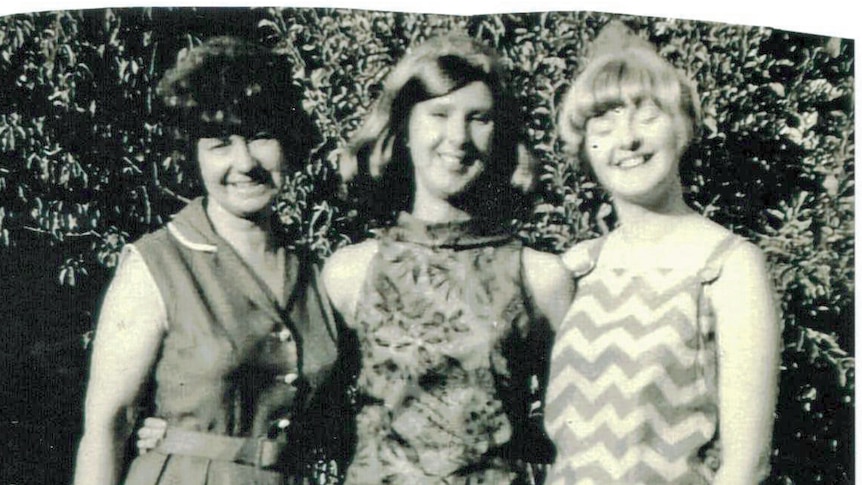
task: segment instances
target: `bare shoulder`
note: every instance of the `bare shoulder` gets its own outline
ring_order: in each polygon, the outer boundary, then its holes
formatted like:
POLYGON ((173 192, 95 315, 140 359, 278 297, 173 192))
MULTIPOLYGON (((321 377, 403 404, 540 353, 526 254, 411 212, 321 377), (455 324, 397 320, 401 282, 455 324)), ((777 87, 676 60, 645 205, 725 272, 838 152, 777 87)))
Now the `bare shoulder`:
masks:
POLYGON ((758 246, 738 236, 726 254, 721 258, 720 277, 715 281, 713 295, 715 300, 724 301, 730 306, 740 303, 743 298, 754 298, 761 302, 770 301, 774 298, 773 283, 769 271, 766 255, 758 246))
POLYGON ((557 255, 550 253, 540 251, 530 248, 524 248, 523 257, 525 275, 531 284, 535 282, 537 286, 558 286, 555 284, 568 280, 571 276, 563 264, 561 258, 557 255))
POLYGON ((375 255, 378 249, 378 245, 377 241, 372 239, 342 247, 337 250, 328 258, 324 267, 324 273, 331 271, 336 268, 341 268, 348 269, 353 266, 360 265, 364 267, 359 261, 369 262, 371 258, 375 255))
POLYGON ((723 249, 727 249, 726 243, 729 237, 733 236, 733 232, 706 217, 699 216, 680 219, 680 227, 667 241, 668 246, 674 248, 674 251, 666 250, 668 257, 675 261, 682 262, 696 266, 700 265, 711 257, 715 257, 718 253, 725 254, 723 258, 725 262, 745 245, 752 249, 758 249, 740 237, 736 237, 737 241, 730 246, 730 253, 722 253, 723 249))
MULTIPOLYGON (((736 236, 736 240, 730 247, 725 259, 725 266, 729 266, 731 270, 737 267, 745 267, 749 265, 756 264, 761 266, 765 266, 765 257, 761 249, 746 239, 740 236, 736 236)), ((694 224, 689 232, 695 237, 700 239, 702 244, 711 250, 715 249, 721 243, 734 234, 732 231, 702 216, 698 222, 694 224)))
POLYGON ((372 239, 340 248, 328 258, 323 268, 322 277, 324 285, 334 307, 344 316, 351 315, 357 299, 369 265, 378 248, 377 241, 372 239))
POLYGON ((703 216, 696 217, 688 217, 680 219, 680 231, 676 231, 676 236, 682 238, 682 243, 701 247, 707 251, 716 246, 733 233, 731 231, 719 224, 703 216))
POLYGON ((573 281, 571 273, 567 270, 559 256, 525 247, 523 254, 523 262, 525 283, 537 306, 551 322, 554 328, 560 323, 571 302, 573 291, 573 281))
POLYGON ((575 277, 581 276, 591 268, 593 264, 592 252, 596 244, 601 244, 600 238, 596 238, 578 242, 564 252, 560 257, 563 264, 575 277))
POLYGON ((764 252, 757 246, 749 241, 740 238, 740 241, 733 246, 725 259, 723 271, 732 279, 747 279, 752 278, 760 280, 768 280, 767 269, 767 260, 764 252))

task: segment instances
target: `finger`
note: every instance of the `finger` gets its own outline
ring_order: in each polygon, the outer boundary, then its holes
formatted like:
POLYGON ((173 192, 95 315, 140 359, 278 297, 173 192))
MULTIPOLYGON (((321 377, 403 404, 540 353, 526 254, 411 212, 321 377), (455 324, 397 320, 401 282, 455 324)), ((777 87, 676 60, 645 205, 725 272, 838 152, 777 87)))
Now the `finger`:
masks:
POLYGON ((148 439, 152 438, 156 439, 164 437, 166 433, 166 429, 159 429, 147 427, 142 427, 137 432, 137 436, 142 439, 148 439))
POLYGON ((163 419, 153 417, 149 417, 144 420, 144 427, 149 428, 167 429, 167 421, 163 419))
POLYGON ((136 445, 140 448, 145 449, 151 449, 156 447, 158 443, 158 439, 152 438, 151 439, 139 440, 136 445))
POLYGON ((139 440, 136 444, 139 454, 142 455, 152 449, 156 448, 157 440, 139 440))

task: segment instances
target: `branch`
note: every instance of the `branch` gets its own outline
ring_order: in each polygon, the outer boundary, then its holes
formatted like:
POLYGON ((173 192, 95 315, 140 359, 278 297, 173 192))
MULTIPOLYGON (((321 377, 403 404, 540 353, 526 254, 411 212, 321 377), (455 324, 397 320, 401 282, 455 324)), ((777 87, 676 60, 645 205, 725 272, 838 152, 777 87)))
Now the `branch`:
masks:
MULTIPOLYGON (((86 232, 80 233, 59 233, 64 237, 76 238, 79 237, 100 237, 102 235, 92 230, 86 232)), ((37 233, 51 235, 53 236, 57 233, 47 230, 30 226, 19 226, 25 230, 37 233)))

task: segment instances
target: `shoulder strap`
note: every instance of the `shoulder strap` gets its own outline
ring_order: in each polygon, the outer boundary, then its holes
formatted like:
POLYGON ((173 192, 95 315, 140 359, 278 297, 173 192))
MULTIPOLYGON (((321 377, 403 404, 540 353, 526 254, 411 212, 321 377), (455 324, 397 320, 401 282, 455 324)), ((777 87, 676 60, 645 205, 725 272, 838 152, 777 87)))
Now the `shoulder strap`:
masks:
POLYGON ((700 278, 703 283, 712 283, 720 276, 722 267, 726 258, 738 244, 742 243, 745 240, 735 234, 731 233, 720 241, 709 256, 699 273, 700 278))
POLYGON ((572 272, 575 277, 582 277, 592 271, 597 263, 602 250, 607 239, 607 234, 597 238, 580 242, 568 250, 562 255, 562 259, 564 266, 572 272))

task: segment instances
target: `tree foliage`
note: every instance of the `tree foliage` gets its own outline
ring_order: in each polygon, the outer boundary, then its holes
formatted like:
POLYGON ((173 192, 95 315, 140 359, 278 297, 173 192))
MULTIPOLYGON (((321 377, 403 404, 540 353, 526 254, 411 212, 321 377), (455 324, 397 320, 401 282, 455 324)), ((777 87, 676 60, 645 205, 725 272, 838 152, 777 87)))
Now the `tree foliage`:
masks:
MULTIPOLYGON (((756 242, 768 256, 783 311, 785 344, 772 483, 850 483, 853 474, 851 426, 853 409, 854 179, 853 41, 757 27, 580 12, 563 12, 462 17, 345 10, 259 8, 251 9, 134 9, 45 12, 0 18, 0 246, 7 275, 3 284, 9 336, 26 333, 33 338, 15 337, 20 346, 3 350, 11 366, 35 366, 46 383, 63 370, 83 375, 84 353, 68 351, 75 361, 38 359, 76 347, 89 330, 99 294, 123 244, 157 227, 199 190, 194 165, 165 131, 153 87, 180 51, 215 33, 238 35, 272 46, 293 60, 296 80, 306 91, 304 104, 322 133, 322 142, 289 181, 278 202, 279 213, 295 244, 326 255, 341 244, 364 237, 370 223, 340 201, 336 154, 366 114, 392 64, 414 44, 443 31, 460 30, 500 49, 523 107, 524 135, 543 163, 534 214, 522 225, 521 235, 532 246, 557 253, 578 241, 607 232, 616 222, 608 198, 574 160, 563 155, 554 128, 558 97, 580 69, 588 43, 610 18, 620 18, 657 45, 661 54, 697 81, 705 115, 703 137, 687 152, 683 177, 688 202, 700 212, 756 242), (30 302, 50 310, 38 312, 13 301, 30 302), (49 301, 33 301, 33 295, 48 295, 49 301)), ((77 389, 65 399, 81 399, 77 389)))

